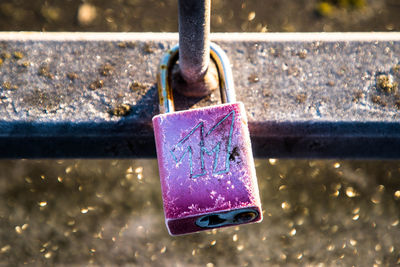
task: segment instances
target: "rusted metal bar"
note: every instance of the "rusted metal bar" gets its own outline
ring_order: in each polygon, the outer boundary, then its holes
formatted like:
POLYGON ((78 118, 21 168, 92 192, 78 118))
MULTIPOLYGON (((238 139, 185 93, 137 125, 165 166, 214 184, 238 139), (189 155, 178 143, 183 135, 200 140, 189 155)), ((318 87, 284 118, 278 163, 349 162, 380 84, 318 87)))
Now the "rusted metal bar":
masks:
MULTIPOLYGON (((247 110, 254 154, 260 157, 380 158, 400 158, 400 98, 398 93, 400 52, 400 33, 320 33, 302 34, 215 34, 210 37, 226 51, 231 63, 238 100, 244 102, 247 110)), ((151 119, 158 111, 156 80, 157 67, 163 54, 178 42, 178 34, 131 33, 127 34, 84 33, 0 33, 0 97, 0 158, 136 157, 155 157, 155 152, 151 119)), ((220 100, 216 90, 210 97, 200 101, 175 95, 176 109, 215 104, 220 100)))
POLYGON ((173 84, 175 89, 186 96, 199 97, 205 96, 209 94, 218 87, 218 72, 214 65, 210 63, 210 24, 211 0, 178 0, 179 28, 179 69, 176 67, 173 84))
POLYGON ((190 83, 196 82, 203 78, 208 68, 210 60, 210 41, 209 37, 210 33, 210 5, 211 0, 178 0, 179 10, 179 44, 180 50, 179 59, 180 69, 184 79, 190 83))

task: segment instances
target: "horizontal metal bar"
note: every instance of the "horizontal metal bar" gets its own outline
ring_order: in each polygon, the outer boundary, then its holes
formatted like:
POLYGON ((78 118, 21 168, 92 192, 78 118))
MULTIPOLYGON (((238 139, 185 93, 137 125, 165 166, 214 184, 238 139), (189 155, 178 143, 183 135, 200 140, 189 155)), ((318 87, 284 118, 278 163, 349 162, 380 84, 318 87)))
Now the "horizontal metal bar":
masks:
MULTIPOLYGON (((400 83, 400 33, 343 33, 249 34, 211 34, 211 39, 225 49, 231 62, 236 87, 237 99, 246 105, 255 156, 277 157, 366 158, 400 158, 400 98, 396 91, 396 83, 400 83), (388 85, 379 85, 380 76, 388 78, 388 85)), ((0 33, 0 158, 97 157, 154 157, 155 153, 151 119, 158 111, 156 80, 157 66, 163 54, 178 42, 178 34, 148 33, 0 33)), ((219 98, 217 94, 205 99, 187 99, 175 95, 177 109, 215 104, 219 98)))

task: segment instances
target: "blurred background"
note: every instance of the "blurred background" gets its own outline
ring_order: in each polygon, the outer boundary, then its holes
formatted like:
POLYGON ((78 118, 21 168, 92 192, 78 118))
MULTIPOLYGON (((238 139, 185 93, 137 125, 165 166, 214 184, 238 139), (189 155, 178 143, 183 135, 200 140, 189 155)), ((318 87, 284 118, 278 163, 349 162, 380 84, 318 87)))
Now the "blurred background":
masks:
MULTIPOLYGON (((212 17, 211 30, 215 32, 229 32, 302 31, 388 31, 399 30, 400 20, 400 1, 395 0, 248 0, 212 0, 212 17)), ((0 31, 114 31, 134 31, 177 32, 177 0, 94 0, 90 1, 74 0, 0 0, 0 31)))
MULTIPOLYGON (((0 266, 43 266, 121 265, 138 266, 354 266, 392 266, 400 264, 400 162, 395 161, 255 159, 264 213, 264 222, 257 224, 216 230, 180 237, 170 237, 165 227, 156 159, 110 160, 0 160, 0 266)), ((400 0, 354 0, 256 0, 250 1, 228 0, 214 0, 212 4, 212 32, 322 31, 395 31, 400 29, 400 0)), ((177 1, 121 0, 95 1, 62 0, 48 1, 0 0, 0 31, 139 31, 177 32, 177 1)))

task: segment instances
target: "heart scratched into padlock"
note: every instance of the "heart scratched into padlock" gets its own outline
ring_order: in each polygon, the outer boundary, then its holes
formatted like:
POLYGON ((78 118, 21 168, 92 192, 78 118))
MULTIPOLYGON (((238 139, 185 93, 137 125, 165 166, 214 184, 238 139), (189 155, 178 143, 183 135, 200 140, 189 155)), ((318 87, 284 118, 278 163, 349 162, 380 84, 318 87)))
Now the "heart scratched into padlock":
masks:
POLYGON ((160 111, 164 113, 154 117, 153 121, 166 224, 170 234, 175 235, 186 234, 209 229, 261 221, 262 213, 246 115, 243 103, 235 101, 235 95, 231 70, 226 54, 220 47, 212 43, 210 47, 211 56, 219 70, 221 93, 222 99, 228 103, 202 108, 173 112, 172 90, 169 83, 168 72, 178 53, 178 46, 172 49, 161 61, 158 83, 160 102, 160 111))

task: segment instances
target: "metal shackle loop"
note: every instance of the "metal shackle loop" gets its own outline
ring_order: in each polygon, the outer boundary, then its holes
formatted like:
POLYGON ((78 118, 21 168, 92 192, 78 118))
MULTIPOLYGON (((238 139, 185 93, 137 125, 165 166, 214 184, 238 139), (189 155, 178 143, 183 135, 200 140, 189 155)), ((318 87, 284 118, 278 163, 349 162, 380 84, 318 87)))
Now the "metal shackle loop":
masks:
MULTIPOLYGON (((177 45, 170 50, 168 52, 161 60, 157 77, 160 108, 160 113, 168 113, 174 111, 173 96, 171 85, 170 71, 173 65, 177 60, 179 52, 179 45, 177 45)), ((219 77, 219 83, 222 101, 224 103, 231 103, 236 102, 236 97, 232 72, 229 60, 223 49, 216 44, 211 42, 210 45, 210 56, 217 66, 219 77)))

